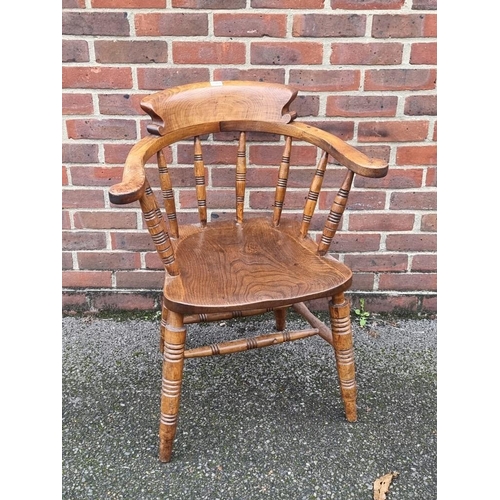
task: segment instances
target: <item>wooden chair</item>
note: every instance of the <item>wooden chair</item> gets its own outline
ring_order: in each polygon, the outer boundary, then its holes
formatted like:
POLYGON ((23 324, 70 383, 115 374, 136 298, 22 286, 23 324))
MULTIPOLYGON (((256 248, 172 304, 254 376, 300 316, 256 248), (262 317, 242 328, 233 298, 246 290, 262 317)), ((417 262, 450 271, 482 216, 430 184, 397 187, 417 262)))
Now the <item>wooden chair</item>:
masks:
MULTIPOLYGON (((151 236, 166 271, 163 292, 160 347, 163 353, 159 457, 164 463, 170 460, 177 425, 184 360, 188 358, 234 353, 318 335, 333 346, 346 418, 349 422, 357 419, 355 372, 349 304, 343 294, 351 285, 352 271, 327 253, 340 222, 355 174, 374 178, 385 176, 389 166, 383 161, 370 158, 330 133, 294 120, 296 114, 288 108, 298 91, 285 85, 238 81, 187 84, 155 93, 143 99, 140 106, 153 118, 147 129, 150 134, 132 147, 125 164, 122 181, 110 188, 110 202, 120 205, 138 201, 151 236), (250 213, 246 197, 247 139, 261 140, 268 135, 284 144, 280 165, 276 165, 276 184, 273 204, 268 214, 250 213), (186 324, 262 314, 274 310, 277 332, 186 350, 186 324), (211 221, 210 191, 207 187, 204 153, 215 142, 212 135, 221 133, 226 141, 234 137, 234 200, 229 221, 222 217, 211 221), (175 164, 167 165, 163 149, 180 142, 185 145, 187 140, 192 141, 195 211, 200 221, 194 224, 181 224, 181 214, 172 183, 175 164), (316 169, 312 169, 304 194, 305 204, 299 214, 285 211, 288 180, 293 178, 290 160, 295 144, 313 145, 319 150, 316 169), (332 200, 317 243, 310 235, 311 222, 329 160, 335 170, 344 167, 345 176, 332 200), (146 175, 146 164, 150 158, 157 161, 165 214, 164 218, 146 175), (304 302, 327 297, 332 327, 327 326, 310 312, 304 302), (286 310, 290 307, 304 318, 312 328, 299 331, 286 331, 286 310)), ((296 199, 296 180, 288 194, 296 199)))

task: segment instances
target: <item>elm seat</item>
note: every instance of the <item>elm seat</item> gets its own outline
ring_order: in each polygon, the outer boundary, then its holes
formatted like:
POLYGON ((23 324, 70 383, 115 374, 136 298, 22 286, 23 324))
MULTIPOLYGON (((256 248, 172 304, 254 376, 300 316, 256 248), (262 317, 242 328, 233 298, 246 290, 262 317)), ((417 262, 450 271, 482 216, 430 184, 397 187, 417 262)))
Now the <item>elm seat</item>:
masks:
POLYGON ((117 204, 139 203, 145 222, 165 271, 160 338, 160 347, 163 357, 159 441, 159 459, 164 462, 170 462, 178 421, 184 360, 196 357, 229 354, 319 335, 333 347, 346 419, 352 422, 357 419, 355 369, 349 303, 344 294, 351 286, 352 270, 328 253, 343 215, 355 174, 375 178, 386 176, 387 162, 369 157, 335 136, 310 124, 295 121, 296 113, 288 108, 298 92, 287 85, 242 81, 193 83, 157 92, 143 99, 141 106, 153 120, 146 126, 150 135, 138 141, 128 153, 121 182, 109 188, 110 202, 117 204), (188 349, 186 345, 187 324, 264 314, 274 313, 277 331, 253 337, 188 349), (249 189, 251 169, 268 172, 272 165, 274 189, 249 189), (330 326, 323 323, 307 308, 306 301, 323 298, 329 299, 330 326), (282 147, 281 158, 274 164, 264 154, 264 171, 255 162, 254 147, 282 147), (290 307, 309 323, 310 328, 291 330, 286 329, 286 314, 290 307), (150 180, 149 162, 156 159, 159 180, 150 180), (229 146, 232 151, 231 161, 221 159, 221 150, 226 151, 229 146), (186 175, 186 148, 190 149, 191 165, 186 175), (301 152, 316 162, 315 168, 301 158, 301 152), (230 187, 221 179, 213 180, 225 168, 223 179, 229 178, 230 187), (336 192, 331 189, 331 178, 339 180, 336 192), (222 207, 230 191, 230 206, 222 207), (323 190, 324 178, 333 173, 323 190), (316 209, 320 199, 322 210, 316 209))
POLYGON ((348 288, 352 274, 348 267, 334 259, 317 255, 316 246, 311 240, 302 240, 296 237, 299 233, 299 224, 284 224, 277 229, 268 218, 254 218, 237 225, 232 222, 215 223, 204 230, 190 235, 178 243, 177 250, 178 262, 180 271, 178 275, 165 278, 164 298, 167 309, 181 313, 194 313, 246 310, 261 306, 273 308, 291 304, 299 299, 303 301, 331 295, 335 292, 348 288))

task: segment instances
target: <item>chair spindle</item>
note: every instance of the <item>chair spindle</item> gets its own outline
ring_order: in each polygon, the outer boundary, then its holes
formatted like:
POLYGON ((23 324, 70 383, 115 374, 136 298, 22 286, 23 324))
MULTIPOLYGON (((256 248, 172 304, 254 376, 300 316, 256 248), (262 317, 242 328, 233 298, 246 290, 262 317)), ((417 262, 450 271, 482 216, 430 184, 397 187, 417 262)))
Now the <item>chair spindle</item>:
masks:
POLYGON ((206 188, 205 183, 205 166, 203 160, 201 142, 199 136, 194 137, 194 167, 197 201, 201 226, 206 226, 207 220, 206 188))
POLYGON ((321 239, 318 248, 318 255, 325 255, 329 248, 338 228, 340 221, 346 206, 348 197, 352 184, 354 173, 350 170, 348 170, 342 185, 337 194, 332 204, 329 214, 325 223, 321 239))
POLYGON ((178 223, 176 213, 175 200, 168 168, 163 150, 157 152, 157 158, 160 181, 162 196, 169 226, 169 233, 174 239, 179 237, 178 223))
POLYGON ((274 226, 278 226, 280 222, 286 191, 288 179, 290 161, 290 157, 292 138, 288 135, 285 142, 285 146, 279 170, 275 196, 273 219, 274 226))
POLYGON ((244 206, 246 182, 246 136, 245 132, 240 132, 237 155, 236 174, 236 219, 237 223, 243 223, 244 206))
POLYGON ((158 253, 167 271, 171 275, 177 275, 179 271, 171 242, 166 225, 153 192, 147 180, 144 193, 139 200, 147 226, 149 232, 152 238, 158 253))
POLYGON ((307 236, 310 224, 317 202, 321 188, 328 160, 328 153, 323 152, 311 184, 303 214, 303 218, 300 231, 300 236, 304 238, 307 236))

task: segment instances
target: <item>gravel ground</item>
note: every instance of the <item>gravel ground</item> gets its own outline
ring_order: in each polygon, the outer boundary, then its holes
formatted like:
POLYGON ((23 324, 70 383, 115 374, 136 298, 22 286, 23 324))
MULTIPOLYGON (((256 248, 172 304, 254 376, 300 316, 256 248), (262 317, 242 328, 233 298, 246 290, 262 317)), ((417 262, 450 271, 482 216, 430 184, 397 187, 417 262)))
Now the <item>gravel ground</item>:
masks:
MULTIPOLYGON (((431 500, 437 498, 436 403, 436 320, 378 319, 367 328, 354 327, 358 391, 358 423, 345 421, 331 346, 318 337, 227 356, 186 360, 179 424, 171 463, 161 464, 157 458, 161 356, 158 350, 159 321, 131 319, 124 320, 64 317, 63 322, 63 402, 62 499, 179 499, 194 500, 311 499, 372 500, 374 479, 397 470, 387 500, 431 500)), ((189 347, 275 329, 271 315, 263 318, 188 326, 189 347)), ((299 327, 300 320, 291 314, 288 328, 299 327)))

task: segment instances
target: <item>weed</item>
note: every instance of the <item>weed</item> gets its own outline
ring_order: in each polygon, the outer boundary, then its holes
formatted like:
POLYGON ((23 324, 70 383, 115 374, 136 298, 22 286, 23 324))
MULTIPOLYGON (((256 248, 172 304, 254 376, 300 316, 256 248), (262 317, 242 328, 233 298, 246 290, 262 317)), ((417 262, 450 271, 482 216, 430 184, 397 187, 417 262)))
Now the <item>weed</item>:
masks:
POLYGON ((353 310, 356 316, 356 317, 360 326, 360 327, 364 327, 367 323, 368 318, 371 314, 369 312, 365 311, 364 306, 365 303, 363 298, 362 297, 359 301, 359 304, 360 302, 359 308, 353 310))

